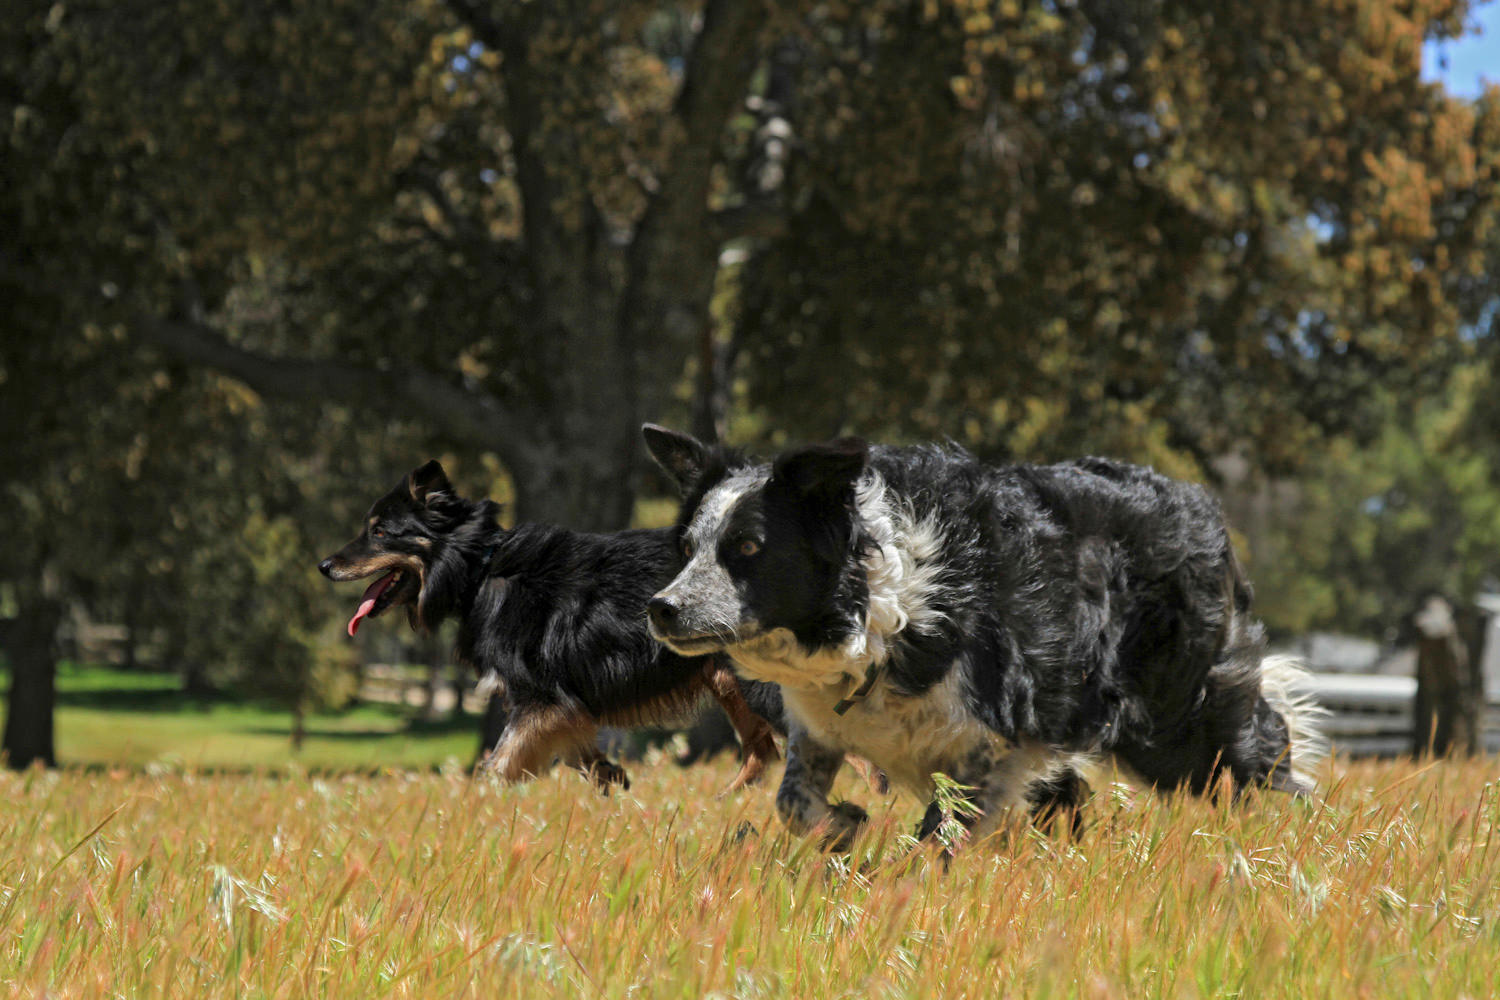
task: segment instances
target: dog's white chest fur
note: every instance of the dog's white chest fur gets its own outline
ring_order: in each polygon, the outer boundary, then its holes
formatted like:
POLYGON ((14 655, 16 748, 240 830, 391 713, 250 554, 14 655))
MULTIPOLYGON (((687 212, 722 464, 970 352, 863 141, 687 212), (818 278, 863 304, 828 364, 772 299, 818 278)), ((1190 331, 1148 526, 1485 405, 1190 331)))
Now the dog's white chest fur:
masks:
POLYGON ((1002 758, 1013 749, 966 710, 959 690, 960 678, 956 669, 941 683, 918 696, 904 696, 893 692, 885 682, 878 682, 866 696, 855 701, 843 715, 833 709, 845 693, 842 688, 782 689, 785 706, 816 740, 828 746, 858 754, 883 769, 893 782, 924 798, 932 794, 934 771, 954 775, 972 772, 977 757, 1002 758))

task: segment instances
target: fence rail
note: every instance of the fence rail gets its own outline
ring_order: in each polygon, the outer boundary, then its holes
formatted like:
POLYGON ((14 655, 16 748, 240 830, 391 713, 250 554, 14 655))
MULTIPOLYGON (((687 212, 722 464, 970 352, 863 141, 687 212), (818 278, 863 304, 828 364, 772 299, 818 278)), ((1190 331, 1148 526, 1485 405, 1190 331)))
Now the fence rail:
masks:
MULTIPOLYGON (((1409 752, 1412 743, 1416 678, 1400 676, 1324 673, 1308 674, 1299 691, 1312 696, 1330 712, 1325 726, 1334 752, 1351 756, 1396 756, 1409 752)), ((1488 752, 1500 752, 1500 701, 1490 700, 1481 716, 1482 741, 1488 752)))

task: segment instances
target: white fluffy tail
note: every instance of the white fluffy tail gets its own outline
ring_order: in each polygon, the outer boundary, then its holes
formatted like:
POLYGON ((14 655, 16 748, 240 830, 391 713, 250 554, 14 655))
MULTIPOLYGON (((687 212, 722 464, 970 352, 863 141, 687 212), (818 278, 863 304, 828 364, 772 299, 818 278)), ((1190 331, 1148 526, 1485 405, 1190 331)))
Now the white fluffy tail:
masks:
POLYGON ((1290 741, 1290 760, 1294 779, 1309 790, 1317 788, 1314 773, 1328 753, 1329 745, 1323 728, 1330 712, 1315 698, 1309 679, 1309 672, 1301 660, 1293 656, 1277 654, 1265 657, 1261 664, 1261 691, 1264 698, 1282 717, 1288 730, 1290 741))

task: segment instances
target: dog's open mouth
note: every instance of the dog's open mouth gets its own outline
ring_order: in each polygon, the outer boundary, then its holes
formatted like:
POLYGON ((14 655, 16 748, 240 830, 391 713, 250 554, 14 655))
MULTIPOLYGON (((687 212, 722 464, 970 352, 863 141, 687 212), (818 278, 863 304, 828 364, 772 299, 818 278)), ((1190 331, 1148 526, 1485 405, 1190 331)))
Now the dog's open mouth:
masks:
POLYGON ((417 582, 416 578, 401 570, 396 570, 377 579, 364 592, 359 607, 347 625, 348 635, 354 636, 363 620, 368 617, 376 617, 391 606, 408 601, 417 582))

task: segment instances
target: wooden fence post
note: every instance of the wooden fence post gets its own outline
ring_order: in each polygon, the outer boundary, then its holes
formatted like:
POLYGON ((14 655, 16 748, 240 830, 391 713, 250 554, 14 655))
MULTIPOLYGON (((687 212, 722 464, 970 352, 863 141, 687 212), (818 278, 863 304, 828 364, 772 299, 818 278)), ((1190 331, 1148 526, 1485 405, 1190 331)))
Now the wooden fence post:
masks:
POLYGON ((1472 688, 1468 650, 1459 633, 1452 605, 1442 596, 1430 595, 1412 617, 1418 637, 1412 753, 1418 758, 1429 753, 1442 756, 1452 753, 1474 755, 1478 750, 1480 699, 1472 688))

